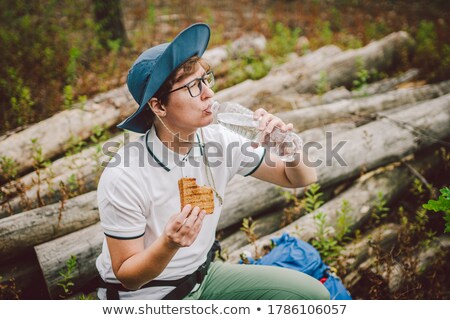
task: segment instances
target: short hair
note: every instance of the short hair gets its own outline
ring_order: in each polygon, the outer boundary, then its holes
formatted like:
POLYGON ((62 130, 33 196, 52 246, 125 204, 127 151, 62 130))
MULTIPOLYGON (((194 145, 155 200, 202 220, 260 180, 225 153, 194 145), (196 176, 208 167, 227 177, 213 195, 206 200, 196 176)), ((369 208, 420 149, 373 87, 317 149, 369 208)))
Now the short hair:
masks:
POLYGON ((196 72, 199 65, 204 68, 207 73, 211 68, 209 64, 204 60, 200 57, 194 56, 190 58, 179 67, 171 73, 155 94, 154 96, 164 105, 168 103, 169 95, 165 94, 170 91, 175 83, 180 81, 188 77, 196 72))

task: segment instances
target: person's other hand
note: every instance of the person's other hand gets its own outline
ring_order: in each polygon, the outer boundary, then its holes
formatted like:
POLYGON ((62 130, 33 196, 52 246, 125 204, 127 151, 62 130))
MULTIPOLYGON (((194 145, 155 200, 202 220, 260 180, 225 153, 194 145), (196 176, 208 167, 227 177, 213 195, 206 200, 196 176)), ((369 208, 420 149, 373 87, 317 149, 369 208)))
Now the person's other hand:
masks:
POLYGON ((268 113, 264 108, 260 108, 255 111, 253 115, 254 119, 259 121, 259 125, 258 129, 262 131, 260 138, 259 143, 263 145, 270 143, 270 135, 273 131, 275 127, 279 128, 283 132, 292 131, 293 127, 292 123, 286 124, 279 118, 273 115, 274 114, 268 113))

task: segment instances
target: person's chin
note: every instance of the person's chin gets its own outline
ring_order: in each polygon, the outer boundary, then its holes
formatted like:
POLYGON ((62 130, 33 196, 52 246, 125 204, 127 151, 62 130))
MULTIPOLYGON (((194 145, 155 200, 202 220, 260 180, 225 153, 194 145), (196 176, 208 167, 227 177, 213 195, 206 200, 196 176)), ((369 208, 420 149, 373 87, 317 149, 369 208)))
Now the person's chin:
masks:
POLYGON ((205 116, 202 122, 203 123, 202 127, 208 126, 209 125, 213 123, 214 119, 212 112, 211 114, 205 116))

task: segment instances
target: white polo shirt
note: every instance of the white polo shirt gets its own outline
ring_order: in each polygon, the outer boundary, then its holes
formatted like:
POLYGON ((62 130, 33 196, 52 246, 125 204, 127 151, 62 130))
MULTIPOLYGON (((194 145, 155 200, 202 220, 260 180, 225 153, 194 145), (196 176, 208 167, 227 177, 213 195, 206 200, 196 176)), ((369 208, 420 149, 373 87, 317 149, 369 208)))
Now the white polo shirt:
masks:
MULTIPOLYGON (((143 136, 121 148, 111 160, 102 174, 97 191, 98 203, 101 222, 105 234, 113 238, 132 239, 143 236, 145 247, 150 246, 163 232, 170 217, 180 212, 180 200, 178 186, 178 180, 184 177, 196 178, 197 184, 209 186, 212 181, 208 181, 204 155, 206 155, 214 181, 215 189, 224 200, 226 185, 235 174, 250 175, 258 168, 264 157, 265 149, 260 147, 256 149, 252 148, 248 140, 218 125, 211 125, 197 131, 197 141, 187 155, 180 155, 167 148, 157 137, 154 126, 143 136)), ((205 216, 201 230, 195 242, 189 247, 179 249, 164 271, 155 279, 160 280, 175 280, 192 273, 206 260, 206 256, 215 239, 215 234, 222 208, 216 196, 214 214, 205 216)), ((150 287, 131 292, 120 292, 121 299, 161 299, 175 287, 150 287)), ((113 273, 107 244, 104 239, 102 251, 95 264, 103 280, 114 283, 118 282, 113 273)), ((99 298, 105 299, 105 290, 99 290, 99 298)))

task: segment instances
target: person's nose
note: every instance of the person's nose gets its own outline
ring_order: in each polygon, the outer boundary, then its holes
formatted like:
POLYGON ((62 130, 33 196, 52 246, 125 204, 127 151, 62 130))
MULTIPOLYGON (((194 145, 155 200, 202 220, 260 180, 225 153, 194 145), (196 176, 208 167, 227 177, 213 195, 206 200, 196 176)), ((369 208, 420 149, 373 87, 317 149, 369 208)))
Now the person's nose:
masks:
POLYGON ((203 100, 206 99, 212 98, 215 94, 213 90, 209 87, 205 85, 204 84, 202 90, 201 95, 203 100))

